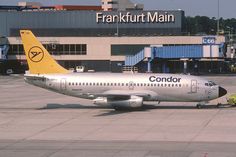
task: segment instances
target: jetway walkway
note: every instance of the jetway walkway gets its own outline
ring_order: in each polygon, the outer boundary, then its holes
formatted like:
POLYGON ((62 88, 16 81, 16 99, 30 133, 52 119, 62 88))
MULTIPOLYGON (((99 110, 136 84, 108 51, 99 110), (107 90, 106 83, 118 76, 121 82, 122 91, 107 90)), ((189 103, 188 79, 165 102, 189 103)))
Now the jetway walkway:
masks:
POLYGON ((161 46, 156 46, 146 47, 142 50, 136 54, 132 56, 126 56, 125 62, 125 66, 134 66, 143 61, 146 61, 148 65, 147 66, 148 70, 146 71, 151 72, 151 62, 155 59, 159 58, 160 59, 177 59, 184 60, 193 59, 214 58, 220 58, 224 57, 223 50, 223 45, 189 45, 169 46, 165 46, 159 45, 161 46))

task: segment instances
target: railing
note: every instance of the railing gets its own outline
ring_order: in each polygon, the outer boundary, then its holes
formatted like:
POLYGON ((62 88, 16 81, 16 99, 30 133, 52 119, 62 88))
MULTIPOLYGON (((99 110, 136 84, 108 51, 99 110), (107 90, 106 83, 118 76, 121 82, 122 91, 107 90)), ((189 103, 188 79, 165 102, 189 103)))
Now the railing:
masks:
POLYGON ((138 73, 138 68, 134 66, 123 66, 122 71, 124 73, 138 73))

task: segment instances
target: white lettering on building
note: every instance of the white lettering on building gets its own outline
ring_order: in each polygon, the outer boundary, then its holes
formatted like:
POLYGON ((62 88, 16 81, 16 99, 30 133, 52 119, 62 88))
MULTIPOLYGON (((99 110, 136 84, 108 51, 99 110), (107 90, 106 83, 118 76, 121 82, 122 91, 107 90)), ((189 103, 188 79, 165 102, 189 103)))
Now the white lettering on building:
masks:
POLYGON ((97 12, 96 15, 96 22, 99 23, 106 23, 110 24, 115 23, 174 23, 175 21, 175 15, 171 14, 170 14, 167 12, 162 13, 156 12, 149 12, 138 14, 133 14, 130 12, 125 12, 127 13, 120 12, 119 14, 115 15, 108 15, 104 14, 101 12, 97 12))

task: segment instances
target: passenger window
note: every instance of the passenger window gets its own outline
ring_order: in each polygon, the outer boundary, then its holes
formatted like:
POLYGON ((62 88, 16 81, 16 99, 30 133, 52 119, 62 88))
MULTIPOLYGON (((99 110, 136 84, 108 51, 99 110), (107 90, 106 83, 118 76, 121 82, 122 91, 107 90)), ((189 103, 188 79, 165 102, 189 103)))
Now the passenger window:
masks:
POLYGON ((168 84, 168 87, 171 87, 171 84, 168 84))
POLYGON ((124 86, 124 83, 122 83, 122 86, 124 86))
POLYGON ((126 86, 129 86, 128 82, 127 84, 126 82, 126 86))
POLYGON ((120 83, 118 83, 118 86, 120 86, 120 83))
POLYGON ((111 83, 111 86, 113 86, 113 83, 111 83))
POLYGON ((88 86, 88 83, 86 83, 86 86, 88 86))
POLYGON ((102 83, 100 83, 100 86, 102 86, 102 83))
POLYGON ((69 87, 71 84, 72 83, 69 83, 69 87))
POLYGON ((99 86, 99 83, 97 83, 97 86, 99 86))
POLYGON ((179 84, 179 87, 181 87, 181 84, 179 84))
POLYGON ((107 83, 107 87, 108 86, 111 84, 107 83))
POLYGON ((90 86, 92 86, 92 83, 90 83, 90 86))

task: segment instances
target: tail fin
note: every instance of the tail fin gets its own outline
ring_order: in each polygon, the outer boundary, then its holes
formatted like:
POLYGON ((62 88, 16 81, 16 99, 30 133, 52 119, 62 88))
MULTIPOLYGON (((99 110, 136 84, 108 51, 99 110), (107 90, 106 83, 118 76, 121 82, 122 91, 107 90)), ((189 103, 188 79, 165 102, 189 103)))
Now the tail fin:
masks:
POLYGON ((20 33, 23 44, 24 49, 25 53, 29 68, 30 73, 33 74, 48 74, 65 73, 69 73, 69 71, 65 69, 61 66, 55 61, 44 47, 37 39, 34 35, 30 30, 21 30, 20 33))

